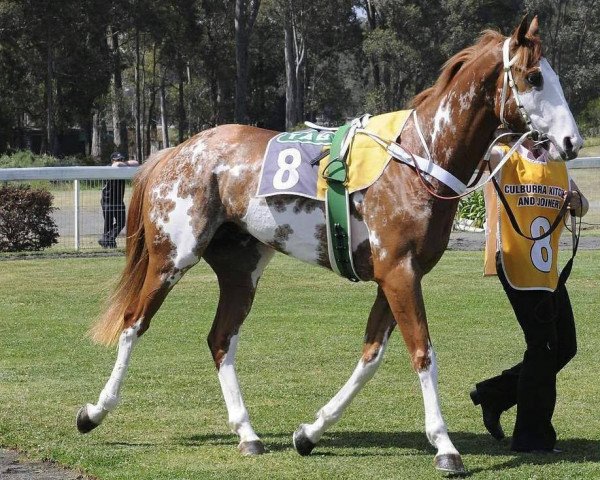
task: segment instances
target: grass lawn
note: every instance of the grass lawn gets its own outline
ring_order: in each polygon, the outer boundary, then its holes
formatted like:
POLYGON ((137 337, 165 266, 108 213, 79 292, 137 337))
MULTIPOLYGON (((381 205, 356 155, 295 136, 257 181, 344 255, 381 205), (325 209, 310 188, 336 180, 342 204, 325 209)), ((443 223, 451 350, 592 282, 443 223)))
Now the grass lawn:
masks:
MULTIPOLYGON (((77 432, 74 421, 79 406, 96 400, 115 362, 114 350, 93 345, 83 336, 123 264, 123 257, 0 261, 0 445, 21 448, 33 458, 48 458, 103 479, 385 479, 436 479, 432 463, 434 451, 425 438, 422 399, 416 375, 412 372, 400 334, 394 334, 379 372, 353 402, 339 424, 326 433, 310 457, 300 457, 291 446, 291 434, 300 423, 310 421, 350 375, 359 357, 367 315, 374 296, 374 284, 352 284, 324 271, 278 255, 263 277, 253 309, 242 332, 237 364, 240 381, 254 426, 271 453, 255 458, 242 458, 237 451, 237 438, 228 431, 226 412, 215 370, 205 341, 216 307, 217 289, 213 275, 204 262, 192 269, 172 292, 135 351, 119 408, 97 429, 84 437, 77 432)), ((475 382, 514 364, 524 350, 521 335, 497 279, 481 277, 481 252, 447 252, 424 286, 430 326, 440 365, 439 387, 443 411, 454 442, 474 479, 600 479, 600 384, 598 375, 600 251, 581 251, 578 256, 569 286, 578 324, 579 353, 559 376, 555 424, 563 454, 546 456, 510 454, 508 440, 497 443, 484 431, 478 407, 473 407, 467 394, 475 382)), ((515 418, 512 411, 502 416, 505 429, 509 435, 515 418)))
POLYGON ((584 146, 579 153, 579 157, 591 157, 600 156, 600 137, 587 137, 584 142, 584 146))

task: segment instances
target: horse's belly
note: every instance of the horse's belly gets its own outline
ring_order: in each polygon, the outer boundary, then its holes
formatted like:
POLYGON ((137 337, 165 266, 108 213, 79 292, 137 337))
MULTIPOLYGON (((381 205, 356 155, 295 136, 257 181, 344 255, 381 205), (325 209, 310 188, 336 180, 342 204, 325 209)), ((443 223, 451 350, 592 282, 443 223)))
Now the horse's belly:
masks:
POLYGON ((262 242, 271 246, 281 252, 312 264, 325 266, 327 259, 327 249, 325 228, 325 214, 322 202, 300 198, 286 197, 251 198, 246 213, 242 219, 246 229, 250 234, 262 242))

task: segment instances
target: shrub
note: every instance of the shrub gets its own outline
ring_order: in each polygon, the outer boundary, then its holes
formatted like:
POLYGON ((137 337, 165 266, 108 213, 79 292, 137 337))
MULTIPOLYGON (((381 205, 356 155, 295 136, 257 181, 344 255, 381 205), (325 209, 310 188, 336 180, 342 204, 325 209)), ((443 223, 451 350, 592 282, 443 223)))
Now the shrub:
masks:
POLYGON ((28 185, 0 185, 0 251, 8 252, 41 250, 57 243, 58 229, 50 214, 56 209, 52 205, 53 196, 49 191, 42 189, 34 189, 28 185))
POLYGON ((472 226, 478 228, 482 228, 485 221, 485 207, 483 191, 479 190, 460 200, 458 207, 457 214, 458 219, 463 219, 472 220, 473 222, 472 226))
POLYGON ((11 155, 0 155, 0 168, 16 168, 39 167, 75 166, 92 166, 101 165, 102 162, 91 157, 68 156, 63 158, 59 158, 43 154, 37 155, 28 150, 16 151, 11 155))

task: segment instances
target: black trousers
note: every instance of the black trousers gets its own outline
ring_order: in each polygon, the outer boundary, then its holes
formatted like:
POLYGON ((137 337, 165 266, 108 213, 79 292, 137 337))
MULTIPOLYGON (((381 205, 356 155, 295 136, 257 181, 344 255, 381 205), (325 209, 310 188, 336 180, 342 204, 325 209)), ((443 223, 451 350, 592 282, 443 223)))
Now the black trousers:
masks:
POLYGON ((576 354, 576 333, 572 309, 567 291, 564 285, 552 293, 540 290, 516 290, 509 285, 498 256, 496 260, 498 275, 525 336, 526 348, 522 362, 494 377, 481 382, 476 385, 482 403, 504 411, 517 404, 517 413, 511 448, 517 451, 542 450, 552 450, 556 441, 556 433, 551 422, 556 402, 556 375, 576 354))
POLYGON ((102 203, 102 208, 104 220, 104 231, 102 239, 108 246, 116 243, 116 238, 125 226, 126 216, 126 209, 124 203, 118 204, 108 204, 102 203))

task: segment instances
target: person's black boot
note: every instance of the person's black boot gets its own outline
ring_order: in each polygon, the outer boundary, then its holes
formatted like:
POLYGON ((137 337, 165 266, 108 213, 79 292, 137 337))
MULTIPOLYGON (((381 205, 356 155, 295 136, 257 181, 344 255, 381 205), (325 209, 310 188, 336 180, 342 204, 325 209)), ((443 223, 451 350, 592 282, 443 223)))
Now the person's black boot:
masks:
POLYGON ((477 389, 475 387, 469 394, 474 405, 481 405, 482 411, 483 423, 488 432, 492 435, 492 437, 499 441, 506 437, 500 423, 500 418, 502 411, 482 403, 477 389))

